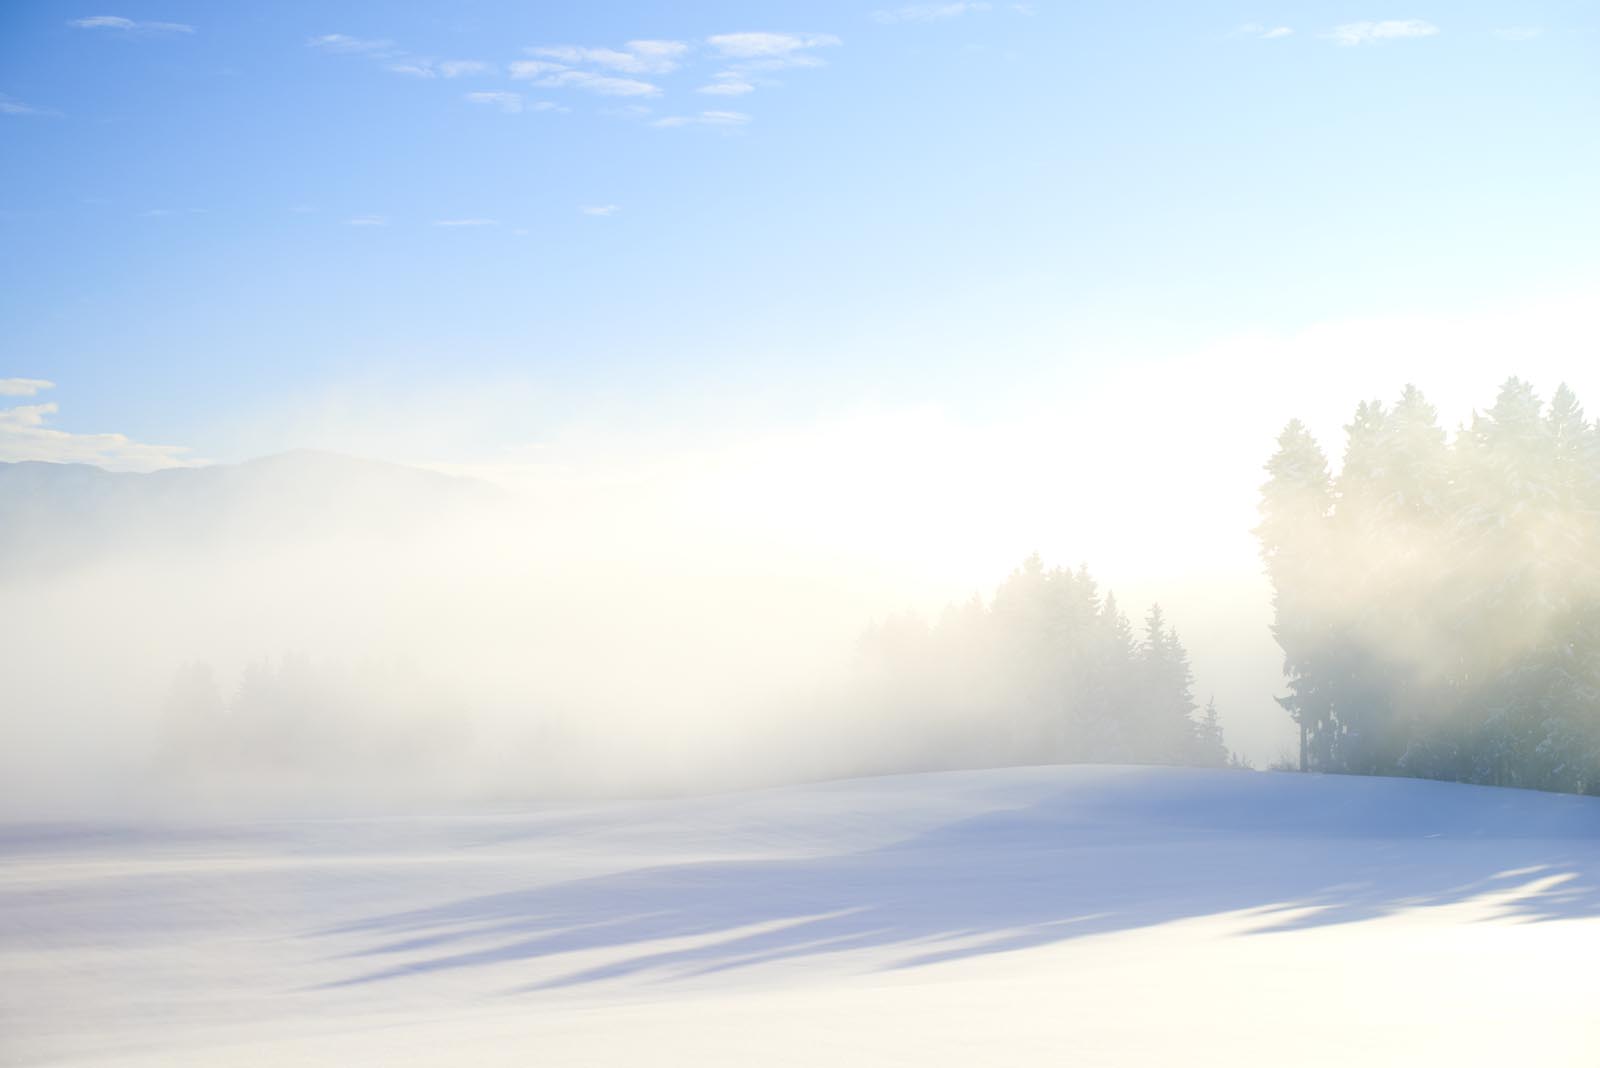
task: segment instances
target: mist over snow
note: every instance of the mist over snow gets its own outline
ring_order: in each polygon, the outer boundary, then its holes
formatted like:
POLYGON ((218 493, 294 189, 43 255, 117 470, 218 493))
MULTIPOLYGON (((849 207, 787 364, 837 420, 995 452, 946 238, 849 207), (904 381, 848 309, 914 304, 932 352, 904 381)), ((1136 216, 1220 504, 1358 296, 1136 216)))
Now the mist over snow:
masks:
POLYGON ((1151 638, 1178 659, 1159 669, 1135 657, 1147 604, 1117 600, 1084 572, 1055 579, 1022 553, 968 585, 929 585, 951 533, 939 525, 975 502, 940 498, 932 469, 907 462, 943 425, 922 418, 849 427, 835 439, 775 439, 745 453, 683 454, 616 473, 542 471, 537 482, 475 478, 316 452, 139 474, 35 461, 0 465, 0 577, 10 610, 0 622, 8 666, 4 801, 14 812, 93 811, 130 806, 377 807, 448 800, 676 793, 862 773, 1070 759, 1220 762, 1221 738, 1192 749, 1201 714, 1179 638, 1164 622, 1151 638), (969 646, 936 667, 888 650, 881 638, 995 599, 983 636, 939 632, 969 646), (1094 616, 1122 665, 1084 676, 1037 670, 1057 642, 1100 643, 1038 629, 1056 611, 1094 616), (882 563, 897 544, 917 546, 918 526, 940 535, 897 566, 882 563), (1159 697, 1137 678, 1173 672, 1169 697, 1159 697), (1060 699, 1079 706, 1077 727, 1057 714, 1060 699), (959 663, 966 682, 953 686, 943 672, 959 663), (1136 708, 1166 721, 1135 727, 1136 708))
POLYGON ((7 692, 6 804, 113 803, 200 793, 218 800, 323 801, 679 789, 777 776, 783 755, 762 738, 817 716, 866 614, 811 576, 767 569, 754 560, 686 550, 668 532, 564 524, 559 507, 471 480, 329 455, 302 453, 243 464, 132 475, 74 466, 26 464, 0 466, 7 692))

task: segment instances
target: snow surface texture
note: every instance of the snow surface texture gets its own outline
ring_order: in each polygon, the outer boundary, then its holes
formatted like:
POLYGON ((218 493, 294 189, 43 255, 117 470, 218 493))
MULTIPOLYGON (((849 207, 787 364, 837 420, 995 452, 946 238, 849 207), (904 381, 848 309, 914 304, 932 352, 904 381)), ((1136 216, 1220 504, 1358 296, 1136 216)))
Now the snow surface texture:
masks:
POLYGON ((672 801, 589 804, 451 817, 301 819, 215 826, 4 825, 0 834, 0 1061, 17 1064, 442 1065, 1600 1064, 1600 800, 1417 781, 1148 768, 1058 767, 903 776, 672 801))

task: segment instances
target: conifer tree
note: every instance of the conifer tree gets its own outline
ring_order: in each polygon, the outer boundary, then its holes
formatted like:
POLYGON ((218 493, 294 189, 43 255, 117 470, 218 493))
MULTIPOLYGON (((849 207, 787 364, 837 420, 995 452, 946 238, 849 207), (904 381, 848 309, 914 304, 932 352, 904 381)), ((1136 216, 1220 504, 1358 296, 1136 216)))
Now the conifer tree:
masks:
POLYGON ((913 716, 921 732, 960 754, 945 757, 964 766, 1069 761, 1224 764, 1228 756, 1214 705, 1204 725, 1194 722, 1193 678, 1186 649, 1158 606, 1152 609, 1140 641, 1110 592, 1102 598, 1088 569, 1047 568, 1035 553, 1003 582, 987 605, 978 599, 945 611, 934 628, 904 617, 894 617, 866 631, 859 646, 864 694, 878 708, 874 718, 913 716), (950 734, 951 726, 965 724, 964 733, 950 734))
POLYGON ((1331 728, 1331 706, 1320 660, 1325 656, 1327 621, 1323 614, 1328 518, 1333 504, 1326 457, 1300 420, 1292 420, 1278 437, 1278 449, 1266 466, 1269 478, 1262 488, 1261 521, 1256 530, 1262 558, 1273 587, 1274 615, 1273 634, 1284 654, 1284 670, 1289 693, 1278 700, 1300 728, 1300 769, 1323 765, 1326 740, 1331 728))
POLYGON ((1600 793, 1600 432, 1586 420, 1576 395, 1563 384, 1545 407, 1530 383, 1513 377, 1501 385, 1494 403, 1447 440, 1422 393, 1409 385, 1393 408, 1365 401, 1347 426, 1343 467, 1330 483, 1317 445, 1297 422, 1287 427, 1268 469, 1258 536, 1275 599, 1274 633, 1284 651, 1289 694, 1280 701, 1302 728, 1302 766, 1345 772, 1419 775, 1518 786, 1600 793))
POLYGON ((1231 765, 1232 756, 1226 745, 1214 696, 1207 702, 1196 731, 1194 764, 1208 767, 1222 767, 1231 765))

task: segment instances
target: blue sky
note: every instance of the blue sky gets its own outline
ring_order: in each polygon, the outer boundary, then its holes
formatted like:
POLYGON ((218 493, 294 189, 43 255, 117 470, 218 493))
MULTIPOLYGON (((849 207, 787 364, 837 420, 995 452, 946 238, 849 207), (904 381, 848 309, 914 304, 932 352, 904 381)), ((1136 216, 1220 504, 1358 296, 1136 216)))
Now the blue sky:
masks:
POLYGON ((457 462, 499 454, 568 426, 766 426, 819 419, 863 405, 934 405, 957 418, 999 419, 1043 380, 1092 388, 1108 359, 1131 365, 1252 329, 1291 331, 1351 317, 1467 310, 1592 281, 1600 239, 1600 12, 1582 3, 1308 4, 947 3, 901 7, 864 3, 671 4, 379 3, 235 5, 7 3, 0 26, 0 374, 55 383, 20 403, 53 402, 49 427, 182 446, 187 457, 229 460, 301 445, 333 445, 457 462), (338 422, 434 427, 404 448, 403 430, 341 437, 338 422))

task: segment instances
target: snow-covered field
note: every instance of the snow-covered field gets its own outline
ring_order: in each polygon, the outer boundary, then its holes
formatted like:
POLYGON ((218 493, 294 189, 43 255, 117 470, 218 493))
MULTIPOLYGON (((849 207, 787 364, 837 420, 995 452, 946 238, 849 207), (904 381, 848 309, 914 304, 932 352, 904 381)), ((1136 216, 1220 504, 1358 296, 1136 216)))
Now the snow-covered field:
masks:
POLYGON ((568 805, 453 816, 0 827, 0 1061, 18 1064, 280 1065, 1401 1064, 1600 1064, 1600 800, 1424 782, 1147 768, 1056 767, 892 777, 673 801, 568 805))

